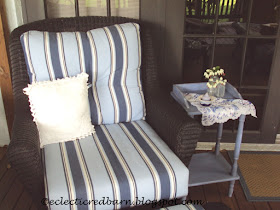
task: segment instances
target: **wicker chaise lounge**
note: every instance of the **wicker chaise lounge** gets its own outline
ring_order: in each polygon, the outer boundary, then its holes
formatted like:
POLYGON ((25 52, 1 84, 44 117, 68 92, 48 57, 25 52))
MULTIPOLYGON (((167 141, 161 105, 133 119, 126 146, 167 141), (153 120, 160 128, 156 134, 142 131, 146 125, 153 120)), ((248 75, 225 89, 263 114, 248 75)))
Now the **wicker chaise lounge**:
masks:
POLYGON ((13 89, 15 105, 15 116, 12 133, 12 139, 8 149, 8 158, 13 168, 17 171, 20 178, 26 188, 31 194, 35 202, 39 205, 42 198, 45 197, 44 192, 44 173, 38 131, 36 125, 33 121, 29 107, 28 97, 23 94, 23 89, 28 85, 29 81, 24 55, 20 41, 20 37, 24 32, 32 30, 55 32, 74 31, 85 31, 110 25, 131 22, 139 23, 141 28, 142 58, 141 76, 146 106, 146 121, 187 167, 194 152, 201 129, 200 125, 196 121, 189 117, 183 109, 170 97, 169 93, 162 92, 158 75, 160 71, 157 67, 153 52, 152 39, 148 31, 146 24, 140 21, 121 17, 76 17, 74 18, 69 18, 49 19, 35 22, 21 26, 12 32, 10 39, 10 52, 12 76, 13 89))

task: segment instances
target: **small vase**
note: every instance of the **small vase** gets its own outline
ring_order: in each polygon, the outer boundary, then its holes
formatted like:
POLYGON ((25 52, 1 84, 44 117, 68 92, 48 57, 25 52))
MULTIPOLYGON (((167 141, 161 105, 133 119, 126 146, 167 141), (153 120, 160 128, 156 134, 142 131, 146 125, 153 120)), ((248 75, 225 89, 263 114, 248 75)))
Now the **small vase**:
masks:
POLYGON ((225 85, 221 84, 218 84, 216 92, 216 97, 220 98, 224 97, 225 93, 225 85))
POLYGON ((207 92, 209 96, 215 96, 217 91, 216 92, 217 88, 209 88, 208 86, 207 92))
MULTIPOLYGON (((208 88, 210 87, 208 87, 207 91, 210 96, 216 96, 217 92, 217 87, 208 88)), ((211 83, 209 84, 213 86, 216 82, 218 79, 218 78, 219 77, 215 76, 214 75, 213 80, 214 81, 210 82, 211 83)))

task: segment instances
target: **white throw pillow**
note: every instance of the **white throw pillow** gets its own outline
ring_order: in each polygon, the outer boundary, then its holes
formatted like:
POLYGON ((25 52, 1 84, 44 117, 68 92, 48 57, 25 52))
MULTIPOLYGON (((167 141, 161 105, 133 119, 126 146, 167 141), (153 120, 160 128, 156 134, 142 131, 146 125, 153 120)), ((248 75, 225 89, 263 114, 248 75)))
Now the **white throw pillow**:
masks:
POLYGON ((70 77, 51 81, 36 82, 24 89, 24 93, 29 96, 29 99, 32 115, 39 131, 40 141, 40 145, 41 149, 45 145, 55 143, 69 141, 79 139, 85 137, 94 133, 94 127, 91 123, 89 103, 88 102, 88 89, 87 84, 88 78, 88 74, 82 73, 74 77, 70 77))

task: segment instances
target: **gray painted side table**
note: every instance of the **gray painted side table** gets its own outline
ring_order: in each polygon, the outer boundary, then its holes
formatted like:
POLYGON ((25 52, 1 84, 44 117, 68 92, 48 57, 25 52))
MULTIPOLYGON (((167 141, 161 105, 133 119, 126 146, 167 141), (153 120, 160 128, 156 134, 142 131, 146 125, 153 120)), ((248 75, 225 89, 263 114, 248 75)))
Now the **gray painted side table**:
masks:
MULTIPOLYGON (((228 194, 230 198, 233 192, 235 181, 240 179, 237 173, 237 163, 240 153, 240 148, 242 140, 243 130, 245 119, 245 115, 241 115, 239 118, 239 122, 235 145, 234 156, 234 160, 233 165, 230 165, 225 159, 220 152, 220 142, 222 138, 223 124, 219 123, 215 148, 215 152, 193 154, 189 167, 190 174, 189 183, 189 187, 202 185, 214 183, 230 181, 229 193, 228 194)), ((183 84, 173 85, 173 90, 171 94, 176 101, 183 106, 183 107, 187 112, 189 116, 193 117, 196 115, 201 115, 201 114, 196 107, 191 105, 185 98, 183 95, 185 93, 192 93, 205 94, 207 90, 206 83, 190 83, 188 84, 183 84)), ((229 99, 242 99, 242 97, 238 91, 231 84, 227 83, 226 86, 225 96, 222 98, 229 99)))

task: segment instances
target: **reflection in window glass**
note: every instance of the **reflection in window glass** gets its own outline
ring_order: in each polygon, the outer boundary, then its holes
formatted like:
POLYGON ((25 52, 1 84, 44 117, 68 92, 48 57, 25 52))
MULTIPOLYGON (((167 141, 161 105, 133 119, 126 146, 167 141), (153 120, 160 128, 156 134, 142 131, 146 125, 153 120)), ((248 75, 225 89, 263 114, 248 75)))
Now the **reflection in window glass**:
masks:
POLYGON ((251 18, 250 29, 249 33, 251 34, 258 35, 273 35, 277 34, 278 23, 280 12, 279 8, 280 1, 278 0, 264 0, 266 1, 258 0, 254 0, 253 3, 252 13, 251 18))
POLYGON ((205 23, 199 19, 197 18, 186 18, 185 31, 185 33, 190 34, 212 34, 214 31, 214 23, 205 23))
MULTIPOLYGON (((139 0, 111 0, 111 15, 114 16, 130 17, 131 18, 139 19, 139 10, 140 6, 139 4, 139 0)), ((75 16, 75 0, 47 0, 48 14, 49 18, 64 17, 71 17, 75 16)), ((107 16, 107 0, 79 0, 79 12, 80 16, 107 16)))
POLYGON ((220 34, 226 35, 230 35, 245 34, 246 25, 248 12, 249 1, 247 0, 238 0, 240 1, 234 0, 229 0, 227 1, 220 1, 220 8, 218 24, 218 29, 217 33, 220 34))
MULTIPOLYGON (((215 0, 186 0, 186 26, 185 31, 189 34, 209 34, 213 33, 215 19, 217 6, 215 0)), ((218 26, 218 34, 226 34, 224 35, 232 34, 245 33, 242 29, 239 28, 239 24, 246 22, 247 16, 248 6, 249 0, 220 0, 219 3, 218 26)))
POLYGON ((47 7, 48 17, 50 18, 67 17, 74 17, 75 15, 75 4, 74 0, 47 0, 47 7))
POLYGON ((213 33, 214 23, 216 11, 216 5, 215 1, 207 0, 202 0, 204 1, 198 0, 186 0, 186 24, 185 32, 191 34, 209 34, 213 33))
POLYGON ((231 0, 223 1, 225 0, 220 0, 219 20, 221 22, 234 22, 232 21, 239 22, 244 22, 242 21, 246 18, 248 9, 248 5, 249 1, 247 0, 231 0))
POLYGON ((245 63, 243 77, 242 85, 250 85, 257 86, 255 85, 262 86, 267 86, 268 84, 271 66, 274 53, 275 45, 275 40, 271 39, 250 39, 249 38, 247 47, 245 63))
POLYGON ((81 16, 107 16, 107 1, 105 0, 79 0, 79 11, 81 16))
POLYGON ((187 38, 185 39, 184 60, 184 81, 188 83, 189 82, 198 82, 205 81, 203 75, 204 71, 208 68, 210 67, 211 54, 212 50, 213 40, 212 38, 187 38))
POLYGON ((111 0, 111 12, 112 16, 119 16, 132 18, 139 19, 139 0, 111 0))
POLYGON ((221 66, 225 71, 226 75, 226 79, 233 85, 237 87, 238 87, 240 79, 241 71, 241 61, 243 45, 243 39, 233 38, 217 38, 216 41, 215 51, 214 62, 214 66, 221 66))
POLYGON ((197 18, 206 23, 213 22, 214 22, 216 10, 216 1, 210 0, 186 0, 186 16, 189 18, 197 18))
POLYGON ((265 104, 264 102, 266 99, 267 90, 255 89, 241 89, 241 93, 243 98, 250 101, 251 102, 255 105, 257 112, 257 118, 252 117, 248 117, 246 118, 246 122, 244 125, 244 129, 247 130, 260 130, 262 121, 264 108, 265 104))

